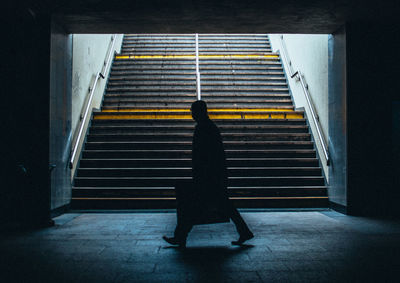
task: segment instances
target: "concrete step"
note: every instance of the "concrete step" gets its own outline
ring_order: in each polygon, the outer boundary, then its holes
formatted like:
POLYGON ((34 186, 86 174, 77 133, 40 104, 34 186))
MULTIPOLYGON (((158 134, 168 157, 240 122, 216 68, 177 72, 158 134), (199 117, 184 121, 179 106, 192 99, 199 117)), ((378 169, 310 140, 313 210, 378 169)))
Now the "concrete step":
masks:
MULTIPOLYGON (((179 97, 174 98, 170 97, 171 101, 146 101, 148 102, 140 101, 136 102, 127 100, 123 98, 118 101, 114 101, 104 100, 102 108, 104 111, 113 110, 117 111, 120 110, 128 110, 134 108, 139 108, 143 109, 148 108, 152 109, 159 108, 169 109, 184 108, 190 109, 192 102, 193 104, 194 99, 180 100, 179 97)), ((225 107, 234 108, 261 108, 259 109, 268 108, 293 109, 291 101, 283 102, 279 102, 273 101, 269 102, 260 100, 254 100, 247 102, 241 101, 237 101, 233 102, 228 100, 224 101, 214 101, 208 98, 206 99, 201 99, 207 102, 209 108, 221 108, 225 107)))
POLYGON ((201 74, 206 74, 210 72, 224 71, 225 72, 229 71, 230 72, 251 72, 251 71, 255 72, 259 71, 272 72, 282 72, 283 69, 281 65, 277 64, 268 64, 260 65, 256 64, 240 65, 234 66, 227 64, 208 64, 206 65, 200 65, 200 68, 201 74))
MULTIPOLYGON (((130 103, 143 103, 147 102, 152 103, 158 102, 161 103, 165 103, 172 102, 170 103, 185 102, 194 102, 196 97, 193 97, 193 95, 184 93, 167 93, 164 95, 156 95, 148 96, 144 94, 134 94, 130 95, 123 93, 119 95, 114 93, 112 94, 105 94, 103 104, 106 103, 130 103)), ((239 103, 252 103, 252 102, 276 104, 285 104, 290 103, 292 106, 292 101, 289 95, 283 96, 271 96, 259 94, 250 97, 248 96, 230 95, 228 94, 224 96, 215 96, 208 94, 204 94, 206 95, 202 95, 202 100, 204 100, 208 103, 230 103, 234 102, 239 103)), ((225 108, 223 107, 208 107, 211 108, 225 108)))
POLYGON ((189 76, 196 75, 196 72, 192 70, 162 70, 158 69, 156 70, 138 70, 116 71, 112 71, 110 75, 109 79, 114 79, 122 77, 122 78, 127 77, 133 77, 152 76, 156 77, 161 76, 189 76))
MULTIPOLYGON (((121 52, 122 54, 129 53, 149 53, 147 54, 154 53, 177 54, 182 53, 195 54, 195 46, 185 46, 181 47, 176 45, 169 45, 160 47, 146 46, 141 47, 133 46, 122 46, 121 52)), ((204 53, 208 53, 212 54, 215 52, 239 52, 242 54, 257 54, 272 53, 272 49, 266 46, 262 47, 252 46, 242 47, 228 46, 224 45, 218 45, 206 47, 204 46, 199 46, 199 50, 200 54, 204 53)), ((221 53, 224 54, 230 54, 228 53, 221 53)))
MULTIPOLYGON (((272 66, 282 66, 282 64, 278 58, 261 59, 256 57, 252 58, 242 57, 219 56, 215 57, 209 56, 210 57, 205 56, 206 58, 199 57, 199 64, 204 66, 205 65, 220 65, 238 67, 246 67, 250 66, 255 67, 272 66)), ((137 59, 136 58, 116 59, 114 60, 113 67, 130 66, 140 65, 144 66, 155 65, 159 66, 166 65, 177 65, 175 66, 184 65, 195 65, 195 58, 177 57, 167 57, 159 58, 155 58, 137 59)))
MULTIPOLYGON (((190 80, 195 80, 197 76, 193 73, 185 74, 186 75, 178 74, 170 74, 168 72, 161 74, 157 75, 153 74, 139 74, 133 75, 127 74, 116 76, 114 74, 109 78, 109 82, 117 82, 124 83, 140 81, 148 81, 181 80, 185 81, 190 80)), ((215 74, 207 74, 201 75, 202 82, 220 81, 224 82, 225 81, 233 83, 238 82, 244 81, 255 82, 286 82, 286 78, 283 76, 279 76, 253 75, 245 75, 232 73, 230 74, 219 75, 215 74)))
POLYGON ((153 57, 159 58, 160 57, 162 58, 167 57, 167 59, 171 58, 175 59, 177 57, 190 57, 188 58, 194 60, 195 56, 195 51, 193 50, 172 51, 156 51, 150 52, 142 50, 126 50, 128 51, 124 51, 115 58, 116 60, 127 59, 129 60, 135 58, 136 60, 135 56, 143 57, 144 58, 139 58, 137 59, 143 60, 147 60, 152 58, 153 57), (124 56, 129 57, 134 57, 132 58, 119 58, 124 56))
MULTIPOLYGON (((107 119, 102 120, 92 120, 91 122, 92 126, 111 126, 115 125, 122 126, 149 126, 178 127, 187 126, 194 127, 195 123, 193 120, 172 119, 170 120, 150 119, 144 120, 120 119, 122 120, 107 119)), ((231 120, 227 119, 213 120, 218 127, 225 127, 240 126, 244 127, 249 126, 253 127, 274 126, 281 125, 285 126, 298 125, 306 126, 306 122, 304 118, 300 119, 275 119, 261 120, 257 119, 231 120)))
MULTIPOLYGON (((164 42, 158 41, 147 42, 145 41, 124 41, 122 47, 133 47, 144 48, 148 47, 150 48, 157 47, 161 48, 172 45, 177 48, 195 47, 195 39, 191 42, 184 42, 174 41, 169 44, 164 42)), ((208 48, 216 46, 236 47, 240 48, 254 47, 263 48, 272 46, 269 43, 253 41, 241 42, 235 42, 233 41, 221 43, 216 43, 211 40, 200 40, 200 46, 198 47, 204 48, 208 48)))
MULTIPOLYGON (((93 198, 72 198, 71 208, 74 209, 84 210, 86 209, 95 210, 110 209, 108 210, 133 209, 176 209, 176 201, 174 197, 166 197, 162 198, 158 197, 153 197, 149 198, 143 197, 136 197, 131 198, 127 197, 93 198)), ((325 208, 329 206, 328 197, 326 196, 307 196, 303 197, 289 196, 274 196, 272 197, 231 197, 234 206, 240 208, 325 208)))
POLYGON ((171 74, 167 72, 162 73, 157 75, 155 74, 134 74, 136 75, 128 74, 121 74, 117 76, 113 74, 109 77, 109 82, 118 82, 139 81, 150 81, 171 80, 196 80, 196 74, 192 72, 187 74, 178 74, 180 73, 175 74, 171 74))
MULTIPOLYGON (((76 177, 73 184, 78 187, 89 187, 93 186, 102 187, 109 187, 113 186, 118 187, 152 186, 163 187, 175 187, 178 182, 185 181, 190 181, 192 177, 76 177)), ((306 186, 324 186, 324 181, 323 177, 318 177, 314 176, 310 177, 288 177, 281 176, 277 177, 228 177, 228 186, 306 186)))
MULTIPOLYGON (((141 141, 135 142, 130 141, 128 142, 88 142, 84 145, 86 150, 192 150, 192 142, 184 141, 179 141, 157 142, 158 141, 146 142, 141 141)), ((281 150, 294 149, 298 150, 303 149, 314 149, 314 143, 311 141, 239 141, 231 142, 224 142, 224 146, 225 150, 250 150, 254 149, 263 150, 273 150, 277 149, 281 150)))
MULTIPOLYGON (((117 142, 122 141, 154 141, 152 140, 163 141, 173 140, 178 141, 190 141, 194 138, 192 133, 160 133, 154 132, 152 133, 134 133, 128 134, 129 133, 119 134, 112 133, 108 134, 90 134, 86 137, 88 142, 115 141, 117 142)), ((224 141, 308 141, 312 139, 309 133, 273 133, 255 132, 250 133, 222 133, 222 137, 224 141)))
MULTIPOLYGON (((195 50, 195 42, 161 42, 157 41, 149 42, 143 42, 138 41, 134 42, 127 42, 122 45, 122 50, 132 49, 133 50, 165 50, 174 51, 174 49, 182 50, 183 49, 191 50, 195 50)), ((271 50, 271 46, 272 45, 258 42, 236 43, 232 42, 228 42, 213 44, 212 42, 206 43, 203 40, 199 46, 199 50, 208 50, 216 48, 221 49, 248 49, 271 50)))
POLYGON ((225 56, 232 55, 254 56, 257 55, 268 55, 272 54, 272 50, 270 49, 262 49, 264 50, 258 49, 244 49, 240 50, 236 49, 218 48, 213 48, 215 49, 210 49, 206 50, 202 49, 203 50, 199 50, 199 53, 200 59, 204 59, 200 56, 217 55, 227 55, 225 56))
MULTIPOLYGON (((174 92, 179 91, 188 91, 192 92, 197 89, 195 87, 195 82, 187 82, 177 83, 173 82, 169 83, 160 82, 159 84, 155 85, 147 83, 147 84, 140 85, 140 89, 137 85, 125 86, 127 85, 115 85, 109 84, 107 87, 107 91, 119 92, 146 91, 157 91, 161 92, 168 91, 174 92)), ((202 92, 211 92, 215 93, 222 92, 264 92, 283 92, 288 93, 289 91, 286 84, 274 85, 265 85, 257 87, 257 85, 245 84, 237 85, 233 86, 229 84, 223 85, 206 85, 202 84, 202 92)))
POLYGON ((155 41, 182 41, 187 40, 194 41, 195 39, 195 34, 191 35, 187 34, 189 35, 124 35, 124 42, 135 41, 140 41, 144 42, 155 41))
MULTIPOLYGON (((175 192, 174 188, 166 187, 88 187, 73 187, 73 198, 92 197, 97 197, 106 198, 119 196, 128 198, 131 197, 175 197, 175 192)), ((288 197, 293 196, 297 197, 314 196, 326 196, 326 187, 322 186, 298 186, 294 187, 288 186, 271 186, 267 187, 228 187, 228 192, 230 197, 239 197, 243 195, 257 197, 255 196, 275 197, 279 196, 284 197, 284 196, 288 197)))
MULTIPOLYGON (((193 89, 170 89, 162 91, 150 90, 132 89, 128 91, 108 91, 104 97, 116 99, 134 99, 138 101, 142 99, 155 99, 159 98, 162 99, 167 97, 172 98, 182 98, 193 99, 194 102, 197 98, 196 93, 193 89)), ((271 100, 292 99, 288 91, 272 92, 273 91, 265 92, 251 92, 247 91, 227 92, 217 91, 211 92, 207 91, 209 92, 202 93, 202 99, 211 99, 216 100, 220 99, 224 100, 228 99, 232 99, 232 101, 244 99, 244 100, 253 98, 254 97, 261 98, 259 99, 265 98, 265 100, 271 100)))
POLYGON ((225 34, 198 34, 198 38, 200 39, 204 39, 206 38, 214 40, 214 41, 220 39, 224 38, 231 39, 236 39, 234 40, 241 39, 245 39, 249 41, 249 40, 254 39, 267 39, 269 38, 267 34, 234 34, 229 33, 225 34))
MULTIPOLYGON (((273 88, 282 87, 287 88, 286 80, 272 79, 265 78, 264 80, 258 80, 242 78, 236 78, 232 80, 228 80, 223 78, 210 78, 201 80, 201 88, 208 88, 213 86, 217 87, 221 87, 221 86, 234 88, 241 87, 251 86, 258 87, 275 87, 273 88)), ((109 80, 108 84, 108 88, 117 87, 125 87, 127 88, 131 86, 171 86, 169 85, 184 86, 196 84, 195 77, 186 77, 188 78, 176 79, 161 79, 157 80, 152 78, 148 79, 122 80, 109 80)))
POLYGON ((204 79, 201 81, 201 85, 202 89, 208 89, 211 87, 228 87, 235 88, 252 86, 257 87, 271 87, 277 88, 279 87, 288 89, 287 88, 287 84, 285 80, 275 80, 277 79, 269 80, 242 80, 236 79, 231 81, 227 80, 219 79, 221 80, 215 79, 204 79))
MULTIPOLYGON (((181 76, 196 75, 195 71, 191 70, 137 70, 116 71, 112 71, 109 78, 115 78, 128 76, 130 77, 153 76, 181 76)), ((202 77, 213 76, 221 76, 234 77, 239 76, 260 77, 277 77, 279 78, 284 77, 284 73, 279 71, 257 70, 239 70, 228 69, 224 70, 215 71, 211 70, 207 70, 201 74, 202 77)))
MULTIPOLYGON (((139 159, 82 159, 80 162, 80 168, 125 168, 148 167, 167 167, 172 168, 189 167, 193 164, 190 158, 186 159, 181 158, 171 159, 159 159, 141 158, 139 159)), ((319 167, 318 160, 315 158, 227 158, 227 167, 234 167, 243 166, 250 167, 319 167)))
POLYGON ((251 69, 277 67, 282 67, 282 65, 278 58, 272 58, 267 60, 265 59, 251 58, 247 58, 244 56, 240 58, 230 57, 225 58, 221 56, 220 58, 216 57, 208 56, 210 57, 204 56, 207 58, 200 58, 199 61, 200 68, 210 67, 217 66, 227 66, 233 69, 245 68, 246 69, 251 69))
POLYGON ((289 89, 287 88, 287 84, 272 84, 259 86, 255 84, 239 84, 241 85, 236 84, 233 86, 228 84, 224 85, 213 85, 209 84, 205 85, 203 83, 201 88, 202 92, 218 93, 223 91, 226 92, 281 92, 285 92, 285 93, 289 92, 289 89))
POLYGON ((172 46, 176 48, 195 48, 195 42, 194 40, 191 42, 173 42, 169 44, 164 42, 156 41, 151 42, 133 41, 124 41, 122 45, 122 48, 163 48, 172 46))
MULTIPOLYGON (((80 168, 77 173, 77 177, 192 177, 192 171, 191 167, 181 168, 145 168, 141 167, 139 168, 80 168)), ((228 169, 228 176, 233 177, 260 177, 258 176, 267 177, 277 177, 279 176, 288 177, 301 176, 299 177, 314 176, 321 176, 321 168, 317 167, 250 167, 233 167, 228 169)))
POLYGON ((134 87, 136 86, 140 87, 144 86, 146 87, 173 86, 191 86, 196 84, 196 82, 194 78, 189 78, 185 80, 133 80, 135 81, 129 80, 130 81, 111 80, 109 81, 107 86, 108 88, 119 87, 124 88, 128 88, 132 86, 134 87))
MULTIPOLYGON (((150 133, 157 133, 161 134, 168 133, 182 133, 193 134, 194 126, 190 125, 175 125, 167 127, 163 125, 128 126, 122 125, 120 126, 91 126, 90 130, 90 134, 113 134, 150 133)), ((220 126, 219 129, 222 133, 254 133, 258 132, 267 133, 308 133, 308 127, 305 125, 265 125, 261 126, 251 125, 226 125, 224 126, 220 126)))
POLYGON ((187 58, 181 57, 179 58, 173 57, 169 58, 159 58, 137 59, 114 59, 113 65, 112 69, 116 68, 120 68, 124 67, 124 66, 133 68, 134 67, 140 67, 142 68, 148 66, 157 66, 159 67, 164 65, 167 66, 187 66, 187 65, 191 66, 195 66, 195 60, 192 58, 187 58))
MULTIPOLYGON (((187 150, 145 150, 84 150, 82 153, 82 158, 87 159, 121 159, 150 158, 191 158, 191 150, 185 149, 187 150)), ((271 150, 251 150, 244 149, 240 150, 226 150, 225 153, 228 158, 242 158, 246 157, 251 158, 315 158, 316 156, 315 150, 277 150, 279 149, 271 150)))
MULTIPOLYGON (((263 109, 251 111, 241 110, 233 111, 227 108, 225 111, 209 112, 210 119, 264 119, 296 119, 304 117, 304 111, 286 111, 283 109, 280 111, 276 110, 270 111, 264 111, 263 109)), ((114 111, 106 112, 106 110, 99 112, 93 114, 94 119, 164 119, 187 119, 192 120, 191 112, 185 110, 179 111, 164 111, 158 110, 154 111, 146 110, 148 111, 143 110, 131 112, 127 111, 114 111)))
MULTIPOLYGON (((199 34, 198 37, 199 41, 203 41, 208 40, 214 43, 220 41, 225 41, 225 40, 237 42, 243 40, 246 42, 263 41, 268 41, 268 35, 245 35, 240 34, 236 35, 232 34, 224 34, 226 35, 218 34, 199 34)), ((195 40, 195 34, 179 35, 169 35, 171 34, 165 35, 150 34, 148 35, 124 35, 124 42, 135 41, 145 42, 152 41, 164 41, 162 40, 168 41, 195 40)))
MULTIPOLYGON (((191 95, 179 95, 157 96, 150 96, 150 97, 143 95, 129 96, 121 95, 115 96, 104 95, 103 106, 108 105, 114 104, 121 105, 131 103, 131 104, 142 103, 159 103, 164 105, 171 103, 193 103, 195 98, 191 95)), ((241 97, 239 96, 224 96, 222 97, 206 95, 202 97, 202 100, 205 100, 210 108, 224 108, 224 106, 220 107, 209 106, 213 103, 257 103, 261 104, 282 105, 292 105, 292 101, 288 98, 274 97, 269 98, 268 96, 241 97)))
POLYGON ((148 53, 155 52, 169 52, 173 53, 180 52, 189 52, 194 53, 195 51, 195 45, 193 44, 187 44, 183 45, 177 44, 161 44, 157 46, 148 44, 143 45, 139 45, 135 44, 127 45, 123 44, 125 45, 122 45, 122 52, 124 53, 128 50, 144 52, 148 53))

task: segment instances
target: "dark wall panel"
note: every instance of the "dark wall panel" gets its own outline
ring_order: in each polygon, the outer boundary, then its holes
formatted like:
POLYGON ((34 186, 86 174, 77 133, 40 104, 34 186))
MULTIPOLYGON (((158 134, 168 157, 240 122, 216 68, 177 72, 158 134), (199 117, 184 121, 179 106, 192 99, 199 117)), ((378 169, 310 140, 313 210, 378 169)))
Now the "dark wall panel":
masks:
POLYGON ((72 36, 67 34, 57 23, 53 22, 51 35, 50 78, 50 165, 52 166, 51 177, 51 209, 53 210, 70 203, 71 195, 71 174, 69 166, 69 159, 71 144, 71 114, 72 102, 71 91, 72 83, 71 76, 72 72, 71 68, 72 64, 72 36))
POLYGON ((393 175, 393 195, 391 199, 391 205, 394 209, 393 208, 393 213, 400 216, 400 204, 399 206, 400 200, 400 98, 396 98, 392 105, 392 153, 393 175))
POLYGON ((38 15, 31 11, 25 10, 18 10, 7 25, 7 32, 11 36, 3 35, 11 42, 12 52, 4 53, 4 64, 8 79, 2 82, 1 103, 4 107, 2 124, 1 155, 3 168, 2 173, 1 197, 0 204, 2 222, 22 222, 26 225, 40 225, 49 221, 50 216, 49 155, 49 80, 50 72, 49 65, 50 43, 50 16, 38 15))
POLYGON ((393 179, 394 175, 392 160, 392 101, 398 93, 398 74, 399 26, 394 23, 364 22, 351 22, 346 26, 347 38, 348 119, 348 209, 351 214, 368 215, 392 215, 395 204, 393 200, 399 188, 394 187, 393 179))

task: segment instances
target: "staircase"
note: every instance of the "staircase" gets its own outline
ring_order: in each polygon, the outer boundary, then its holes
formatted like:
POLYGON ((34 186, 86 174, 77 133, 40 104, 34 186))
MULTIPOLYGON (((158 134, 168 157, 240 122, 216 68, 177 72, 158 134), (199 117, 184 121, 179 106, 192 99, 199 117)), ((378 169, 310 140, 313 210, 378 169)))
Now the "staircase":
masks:
MULTIPOLYGON (((194 123, 191 118, 190 107, 196 96, 195 35, 125 35, 121 54, 115 57, 100 112, 94 112, 74 182, 72 207, 82 209, 175 208, 174 188, 176 183, 191 180, 191 146, 194 123)), ((267 35, 199 35, 199 59, 201 78, 201 97, 208 105, 210 118, 217 124, 223 137, 227 160, 229 179, 229 194, 238 207, 326 207, 328 200, 325 182, 303 111, 295 111, 279 56, 272 52, 267 35)))

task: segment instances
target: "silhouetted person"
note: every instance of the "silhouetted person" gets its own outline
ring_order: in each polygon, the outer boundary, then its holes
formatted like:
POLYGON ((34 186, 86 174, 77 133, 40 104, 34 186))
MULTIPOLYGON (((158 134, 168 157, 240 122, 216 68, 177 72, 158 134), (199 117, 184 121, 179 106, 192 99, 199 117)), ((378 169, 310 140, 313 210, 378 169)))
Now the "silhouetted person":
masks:
POLYGON ((198 100, 191 105, 192 117, 197 123, 194 133, 192 148, 192 162, 193 184, 178 186, 176 189, 178 204, 178 221, 173 238, 163 236, 164 240, 173 245, 186 246, 186 239, 194 224, 202 224, 224 222, 228 222, 230 217, 233 221, 240 236, 237 241, 232 241, 232 245, 240 245, 254 236, 237 210, 229 199, 227 189, 227 180, 228 180, 225 154, 221 135, 216 125, 209 118, 207 112, 207 107, 204 101, 198 100))

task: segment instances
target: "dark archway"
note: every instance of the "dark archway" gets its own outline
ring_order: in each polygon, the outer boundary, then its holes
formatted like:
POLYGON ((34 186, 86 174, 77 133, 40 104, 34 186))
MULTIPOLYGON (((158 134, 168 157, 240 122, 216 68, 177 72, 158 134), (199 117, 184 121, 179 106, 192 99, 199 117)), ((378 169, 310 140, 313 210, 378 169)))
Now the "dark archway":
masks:
POLYGON ((341 96, 343 118, 337 123, 344 123, 343 131, 347 155, 345 173, 341 165, 335 169, 345 175, 348 212, 356 214, 393 214, 395 205, 400 198, 396 188, 399 181, 395 174, 399 157, 391 153, 398 152, 398 145, 391 139, 396 123, 391 112, 399 110, 393 106, 399 99, 394 85, 399 71, 395 67, 398 58, 399 27, 396 22, 398 7, 397 1, 369 4, 353 1, 254 1, 250 3, 243 1, 169 1, 134 1, 59 1, 42 4, 27 1, 17 3, 17 13, 10 13, 10 23, 9 38, 13 38, 15 45, 6 46, 6 52, 19 55, 7 57, 2 71, 7 79, 4 85, 3 103, 6 117, 4 132, 9 133, 4 141, 5 164, 11 164, 5 172, 5 203, 9 203, 3 215, 7 215, 7 208, 14 207, 17 218, 26 219, 27 212, 38 222, 45 222, 50 216, 49 205, 45 204, 50 197, 49 188, 49 143, 42 140, 48 140, 50 131, 49 88, 51 71, 49 66, 51 38, 56 32, 51 28, 55 23, 65 35, 72 33, 106 33, 110 32, 167 33, 219 32, 276 33, 340 33, 345 42, 346 58, 339 81, 346 80, 345 96, 341 96), (21 102, 29 105, 25 111, 21 111, 21 102), (32 129, 36 129, 39 138, 32 134, 32 129), (30 169, 28 179, 24 169, 30 169), (345 31, 339 29, 345 26, 345 31))

